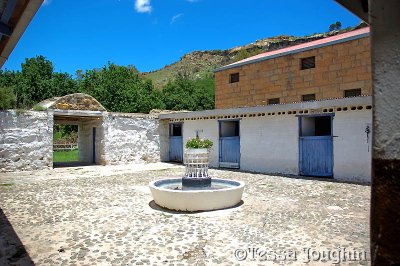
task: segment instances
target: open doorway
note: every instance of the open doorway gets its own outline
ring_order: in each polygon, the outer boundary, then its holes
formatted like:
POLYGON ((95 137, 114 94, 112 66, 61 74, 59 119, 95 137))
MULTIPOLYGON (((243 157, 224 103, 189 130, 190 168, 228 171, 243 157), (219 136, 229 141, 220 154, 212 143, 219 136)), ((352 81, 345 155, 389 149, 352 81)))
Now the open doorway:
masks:
POLYGON ((101 117, 85 116, 55 115, 54 118, 53 153, 53 167, 67 167, 86 166, 90 165, 101 164, 102 144, 102 131, 100 130, 102 122, 101 117))
POLYGON ((78 138, 78 125, 69 125, 55 124, 53 128, 53 165, 61 165, 67 163, 71 164, 73 163, 77 164, 79 161, 78 138))

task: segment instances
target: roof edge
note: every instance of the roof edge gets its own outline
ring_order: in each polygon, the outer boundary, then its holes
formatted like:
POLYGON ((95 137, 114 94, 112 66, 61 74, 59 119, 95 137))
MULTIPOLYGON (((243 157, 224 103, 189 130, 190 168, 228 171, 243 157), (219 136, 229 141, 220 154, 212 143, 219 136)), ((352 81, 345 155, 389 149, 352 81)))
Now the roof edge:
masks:
MULTIPOLYGON (((367 33, 362 33, 360 34, 342 38, 311 46, 297 49, 290 50, 285 52, 275 54, 263 57, 256 58, 241 62, 241 61, 232 64, 217 68, 214 71, 214 73, 234 68, 240 67, 246 65, 255 63, 260 62, 271 59, 287 55, 294 54, 315 49, 332 45, 346 42, 363 38, 370 36, 370 32, 365 32, 367 33)), ((297 45, 291 47, 295 48, 297 45)), ((280 49, 278 50, 273 50, 275 51, 279 51, 280 49)), ((308 44, 315 42, 313 41, 308 44)), ((336 36, 332 36, 330 37, 334 37, 336 36)), ((338 36, 337 34, 336 37, 338 36)), ((319 39, 322 40, 324 39, 319 39)), ((320 40, 315 40, 318 41, 320 40)), ((300 45, 302 44, 297 44, 300 45)), ((286 48, 281 48, 284 49, 286 48)), ((271 52, 273 51, 268 51, 271 52)))

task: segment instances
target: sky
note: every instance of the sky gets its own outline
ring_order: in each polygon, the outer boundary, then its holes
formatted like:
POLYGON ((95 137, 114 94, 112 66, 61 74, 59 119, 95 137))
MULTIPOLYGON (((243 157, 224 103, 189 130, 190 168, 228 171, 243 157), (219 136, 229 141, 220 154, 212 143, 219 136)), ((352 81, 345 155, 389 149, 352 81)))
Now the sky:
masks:
POLYGON ((76 70, 99 68, 110 62, 120 65, 134 65, 142 72, 156 70, 179 60, 184 54, 197 50, 227 49, 254 42, 259 39, 280 35, 292 35, 299 36, 328 31, 330 24, 340 21, 344 27, 356 25, 361 21, 332 0, 308 0, 304 1, 294 0, 277 1, 267 0, 100 0, 45 0, 3 68, 11 70, 19 70, 25 59, 41 54, 53 62, 56 71, 67 72, 73 75, 76 70))

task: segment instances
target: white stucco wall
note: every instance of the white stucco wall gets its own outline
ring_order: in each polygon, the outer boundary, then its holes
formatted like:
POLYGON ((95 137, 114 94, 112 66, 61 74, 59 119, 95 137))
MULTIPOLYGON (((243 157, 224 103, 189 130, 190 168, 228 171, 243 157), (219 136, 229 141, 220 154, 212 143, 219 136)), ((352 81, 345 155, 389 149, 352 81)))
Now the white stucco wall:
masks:
POLYGON ((335 113, 333 129, 334 140, 334 179, 353 181, 370 182, 371 178, 372 131, 372 110, 361 110, 363 111, 340 112, 335 113), (371 131, 368 142, 367 144, 367 135, 365 130, 368 125, 371 131))
POLYGON ((49 116, 47 112, 21 111, 23 112, 11 111, 0 111, 0 172, 31 170, 45 169, 44 168, 52 167, 52 152, 53 130, 53 116, 49 116))
POLYGON ((241 169, 248 171, 264 172, 269 173, 298 174, 298 118, 292 115, 282 115, 284 116, 261 117, 249 118, 241 120, 241 169))
MULTIPOLYGON (((298 141, 298 118, 294 115, 283 115, 279 116, 249 117, 240 119, 240 144, 241 150, 240 169, 246 171, 252 171, 265 173, 298 174, 299 148, 298 141)), ((372 131, 369 135, 369 143, 365 131, 368 124, 371 130, 372 116, 371 110, 361 110, 336 112, 333 122, 334 146, 333 170, 335 179, 346 181, 370 182, 371 174, 371 149, 372 131)), ((218 168, 219 143, 218 120, 213 118, 208 120, 185 120, 183 124, 183 144, 191 137, 195 137, 198 130, 200 138, 208 138, 214 142, 210 155, 210 165, 218 168)))
MULTIPOLYGON (((246 118, 240 120, 240 144, 241 148, 240 169, 247 171, 251 171, 271 173, 276 173, 297 174, 298 170, 297 133, 298 135, 297 122, 297 118, 293 116, 280 117, 246 118)), ((196 130, 201 138, 207 138, 213 141, 214 145, 210 153, 210 166, 215 167, 219 167, 219 133, 218 120, 197 120, 193 121, 185 121, 183 124, 183 140, 184 146, 188 139, 196 136, 196 130)))
POLYGON ((144 162, 154 162, 160 160, 159 122, 157 118, 144 115, 127 115, 110 113, 103 118, 102 129, 104 133, 103 139, 104 153, 104 159, 101 164, 120 164, 144 162))

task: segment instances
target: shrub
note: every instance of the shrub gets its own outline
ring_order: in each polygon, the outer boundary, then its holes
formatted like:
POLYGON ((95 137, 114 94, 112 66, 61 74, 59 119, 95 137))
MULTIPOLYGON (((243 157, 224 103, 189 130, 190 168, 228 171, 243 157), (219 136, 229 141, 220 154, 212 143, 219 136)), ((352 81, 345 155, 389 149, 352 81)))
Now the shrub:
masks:
POLYGON ((43 111, 47 110, 47 108, 43 106, 39 105, 34 105, 36 106, 33 106, 32 110, 35 111, 43 111))
POLYGON ((16 101, 16 97, 14 93, 12 88, 6 87, 4 88, 0 88, 0 110, 10 109, 14 108, 16 101))
POLYGON ((201 139, 197 137, 196 138, 192 138, 188 140, 186 144, 186 148, 191 148, 195 149, 202 148, 210 149, 213 145, 213 143, 211 140, 207 139, 201 139))

